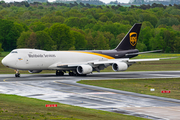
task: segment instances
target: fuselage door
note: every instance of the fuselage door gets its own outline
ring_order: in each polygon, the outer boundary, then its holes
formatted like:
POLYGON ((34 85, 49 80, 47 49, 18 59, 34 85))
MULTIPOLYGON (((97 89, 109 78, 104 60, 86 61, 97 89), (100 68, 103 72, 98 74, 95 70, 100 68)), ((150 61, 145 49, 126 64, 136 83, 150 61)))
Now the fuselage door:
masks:
POLYGON ((25 57, 25 63, 28 64, 29 64, 29 61, 28 57, 25 57))

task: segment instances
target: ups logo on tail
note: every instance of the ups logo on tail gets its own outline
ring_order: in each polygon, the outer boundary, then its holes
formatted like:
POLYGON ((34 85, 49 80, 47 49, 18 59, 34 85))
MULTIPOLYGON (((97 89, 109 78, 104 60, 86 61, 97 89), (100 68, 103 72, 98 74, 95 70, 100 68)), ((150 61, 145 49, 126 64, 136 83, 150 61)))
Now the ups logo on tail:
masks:
POLYGON ((133 46, 135 46, 137 42, 137 33, 135 32, 131 32, 130 34, 129 32, 130 44, 133 46))

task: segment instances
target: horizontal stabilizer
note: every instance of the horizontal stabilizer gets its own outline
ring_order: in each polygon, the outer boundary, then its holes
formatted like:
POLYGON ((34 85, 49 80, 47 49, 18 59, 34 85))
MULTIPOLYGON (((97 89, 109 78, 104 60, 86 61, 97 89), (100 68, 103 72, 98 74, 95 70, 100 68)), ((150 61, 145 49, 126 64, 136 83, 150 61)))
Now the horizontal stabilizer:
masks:
POLYGON ((141 54, 150 53, 157 52, 161 52, 163 50, 155 50, 153 51, 148 51, 135 53, 125 54, 125 56, 128 56, 141 54))
POLYGON ((143 59, 132 59, 127 62, 139 62, 152 61, 156 61, 164 59, 173 59, 178 57, 169 57, 167 58, 157 58, 143 59))

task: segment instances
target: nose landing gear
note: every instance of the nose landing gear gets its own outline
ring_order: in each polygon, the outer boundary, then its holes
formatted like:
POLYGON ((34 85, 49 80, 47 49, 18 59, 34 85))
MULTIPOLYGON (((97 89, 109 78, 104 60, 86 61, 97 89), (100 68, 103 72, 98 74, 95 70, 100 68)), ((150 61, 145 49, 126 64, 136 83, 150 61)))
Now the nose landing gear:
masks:
POLYGON ((15 73, 15 77, 20 77, 20 74, 18 70, 15 70, 16 74, 15 73))

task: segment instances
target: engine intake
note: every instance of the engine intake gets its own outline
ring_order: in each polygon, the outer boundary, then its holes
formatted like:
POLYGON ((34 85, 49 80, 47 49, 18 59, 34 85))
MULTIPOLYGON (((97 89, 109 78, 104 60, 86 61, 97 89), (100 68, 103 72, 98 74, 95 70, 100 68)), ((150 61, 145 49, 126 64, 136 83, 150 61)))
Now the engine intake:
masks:
POLYGON ((124 62, 117 62, 112 64, 112 69, 115 71, 125 71, 128 67, 128 65, 124 62))
POLYGON ((93 70, 92 66, 88 65, 82 65, 77 67, 77 72, 80 74, 88 74, 92 72, 93 70))
POLYGON ((30 70, 27 72, 32 73, 39 73, 43 71, 41 70, 30 70))

